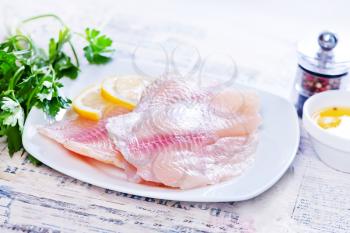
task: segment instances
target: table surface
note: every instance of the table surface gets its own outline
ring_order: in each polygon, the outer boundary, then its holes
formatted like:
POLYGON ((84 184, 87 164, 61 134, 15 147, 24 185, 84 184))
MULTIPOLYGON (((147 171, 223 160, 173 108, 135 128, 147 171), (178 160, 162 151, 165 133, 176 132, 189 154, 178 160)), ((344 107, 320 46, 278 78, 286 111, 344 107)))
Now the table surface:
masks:
MULTIPOLYGON (((36 167, 28 163, 20 153, 10 159, 3 138, 1 144, 0 167, 0 232, 191 232, 350 232, 350 175, 332 170, 319 161, 312 148, 307 136, 302 128, 301 144, 295 161, 278 183, 265 193, 249 201, 230 203, 193 203, 151 199, 112 191, 93 186, 57 172, 46 166, 36 167)), ((79 31, 88 26, 98 27, 113 38, 117 51, 114 59, 130 59, 131 52, 140 43, 159 43, 169 50, 180 43, 189 43, 198 48, 202 57, 223 51, 233 56, 238 66, 238 81, 288 98, 291 90, 296 68, 296 58, 295 49, 297 40, 325 29, 330 29, 346 36, 350 17, 348 10, 350 4, 346 1, 265 1, 190 1, 94 1, 36 1, 0 0, 0 35, 4 36, 6 32, 6 25, 12 25, 21 18, 50 12, 60 15, 74 30, 79 31)), ((123 67, 115 67, 116 74, 123 67)))

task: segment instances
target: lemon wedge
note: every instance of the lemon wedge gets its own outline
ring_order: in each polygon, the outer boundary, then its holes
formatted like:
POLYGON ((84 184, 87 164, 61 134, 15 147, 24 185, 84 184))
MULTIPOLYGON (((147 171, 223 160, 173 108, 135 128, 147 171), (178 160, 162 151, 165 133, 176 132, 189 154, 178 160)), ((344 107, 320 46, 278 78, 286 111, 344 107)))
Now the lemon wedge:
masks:
POLYGON ((136 75, 126 75, 124 76, 120 76, 109 78, 103 81, 101 88, 101 95, 107 100, 117 105, 128 109, 133 110, 139 101, 141 97, 142 93, 144 89, 149 83, 145 77, 136 75))
POLYGON ((106 108, 106 107, 110 105, 101 95, 101 89, 100 85, 97 85, 89 87, 80 93, 73 101, 72 106, 75 112, 79 114, 80 116, 85 118, 88 119, 98 121, 103 115, 103 113, 106 108))

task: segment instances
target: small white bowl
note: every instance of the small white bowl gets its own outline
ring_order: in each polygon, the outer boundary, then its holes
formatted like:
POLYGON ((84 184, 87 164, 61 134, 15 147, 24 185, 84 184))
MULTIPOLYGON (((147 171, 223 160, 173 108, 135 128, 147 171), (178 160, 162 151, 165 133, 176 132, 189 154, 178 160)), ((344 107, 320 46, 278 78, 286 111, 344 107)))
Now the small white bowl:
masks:
POLYGON ((309 134, 314 148, 319 157, 324 163, 337 170, 345 172, 350 173, 350 139, 340 137, 332 134, 323 129, 318 125, 313 117, 315 113, 325 108, 334 106, 339 107, 350 107, 350 92, 346 91, 327 91, 315 95, 309 98, 305 103, 303 109, 303 124, 306 130, 309 134))

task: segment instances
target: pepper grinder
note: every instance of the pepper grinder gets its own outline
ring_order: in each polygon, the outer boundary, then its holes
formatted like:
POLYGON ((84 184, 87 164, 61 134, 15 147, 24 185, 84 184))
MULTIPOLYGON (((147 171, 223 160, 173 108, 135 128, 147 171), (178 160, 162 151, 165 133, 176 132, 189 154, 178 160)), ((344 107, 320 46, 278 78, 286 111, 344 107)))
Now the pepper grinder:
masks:
POLYGON ((329 90, 336 90, 346 88, 346 78, 348 74, 350 57, 349 56, 350 52, 343 44, 339 43, 338 38, 335 34, 329 31, 326 31, 319 34, 318 39, 318 46, 315 42, 317 41, 304 40, 298 44, 298 67, 293 92, 295 104, 299 117, 301 117, 303 106, 306 100, 311 96, 318 93, 329 90))

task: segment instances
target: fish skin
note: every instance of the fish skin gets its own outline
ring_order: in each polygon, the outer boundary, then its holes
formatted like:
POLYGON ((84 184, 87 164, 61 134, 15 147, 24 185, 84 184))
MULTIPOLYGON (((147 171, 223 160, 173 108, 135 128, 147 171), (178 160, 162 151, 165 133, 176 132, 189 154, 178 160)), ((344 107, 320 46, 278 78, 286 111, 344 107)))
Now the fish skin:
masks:
POLYGON ((218 183, 238 175, 250 164, 257 144, 257 130, 261 122, 258 97, 252 92, 228 89, 211 91, 199 88, 195 85, 184 80, 160 79, 151 84, 145 91, 138 106, 133 112, 115 117, 109 118, 106 126, 111 138, 122 153, 125 159, 137 169, 137 173, 143 180, 164 184, 168 186, 188 189, 218 183))

